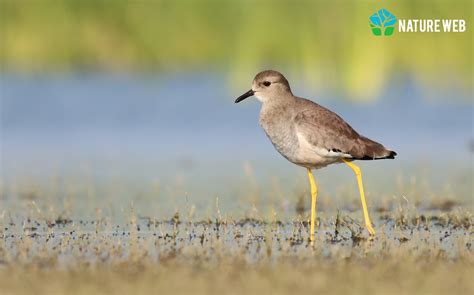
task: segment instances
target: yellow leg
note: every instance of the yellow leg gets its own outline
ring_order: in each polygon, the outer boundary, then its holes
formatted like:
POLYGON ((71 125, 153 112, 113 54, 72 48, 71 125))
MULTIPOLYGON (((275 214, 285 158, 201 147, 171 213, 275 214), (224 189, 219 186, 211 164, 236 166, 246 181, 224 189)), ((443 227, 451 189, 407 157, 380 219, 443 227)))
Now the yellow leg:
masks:
POLYGON ((311 188, 311 198, 312 196, 311 203, 311 211, 310 232, 310 241, 313 242, 314 240, 314 235, 316 212, 316 204, 317 192, 317 188, 311 169, 308 169, 308 176, 311 188))
POLYGON ((356 165, 351 162, 347 161, 343 159, 343 160, 354 172, 357 178, 358 185, 360 193, 361 200, 363 211, 366 227, 368 231, 371 235, 375 235, 375 231, 372 226, 368 212, 365 197, 362 180, 362 176, 360 168, 356 165))

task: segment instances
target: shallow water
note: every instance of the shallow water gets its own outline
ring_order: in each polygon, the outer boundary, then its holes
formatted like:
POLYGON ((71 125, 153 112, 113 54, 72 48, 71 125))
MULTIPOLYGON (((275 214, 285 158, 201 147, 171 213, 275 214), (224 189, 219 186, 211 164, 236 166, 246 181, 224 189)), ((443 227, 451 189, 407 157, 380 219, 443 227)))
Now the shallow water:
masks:
POLYGON ((55 268, 73 267, 79 263, 107 264, 130 260, 132 256, 159 263, 170 255, 181 255, 184 261, 195 255, 199 255, 199 260, 210 261, 216 259, 216 255, 242 256, 247 263, 256 263, 263 260, 275 261, 290 257, 308 258, 316 255, 323 259, 340 260, 349 257, 364 257, 368 252, 372 255, 382 255, 401 251, 412 257, 421 257, 425 255, 432 258, 455 259, 462 257, 467 252, 472 253, 473 234, 472 229, 473 218, 468 214, 452 213, 448 214, 434 211, 429 213, 410 215, 403 213, 398 215, 382 213, 375 215, 375 227, 378 235, 370 239, 364 228, 353 218, 354 214, 338 213, 334 219, 319 219, 314 245, 309 242, 308 224, 306 220, 295 220, 286 222, 251 219, 220 219, 199 221, 181 221, 177 215, 171 220, 166 221, 130 216, 130 221, 124 224, 112 223, 106 218, 95 220, 73 220, 61 218, 54 220, 24 220, 2 224, 2 256, 4 260, 0 264, 7 265, 17 261, 23 264, 36 263, 52 257, 57 263, 49 266, 55 268))

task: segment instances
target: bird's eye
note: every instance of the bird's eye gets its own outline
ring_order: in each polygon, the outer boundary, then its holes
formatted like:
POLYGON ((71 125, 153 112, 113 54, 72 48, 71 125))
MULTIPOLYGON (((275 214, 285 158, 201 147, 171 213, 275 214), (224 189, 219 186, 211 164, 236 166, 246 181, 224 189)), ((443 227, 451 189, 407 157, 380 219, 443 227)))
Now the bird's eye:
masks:
POLYGON ((271 84, 272 83, 268 81, 264 81, 266 82, 263 82, 263 85, 266 87, 270 86, 271 84))

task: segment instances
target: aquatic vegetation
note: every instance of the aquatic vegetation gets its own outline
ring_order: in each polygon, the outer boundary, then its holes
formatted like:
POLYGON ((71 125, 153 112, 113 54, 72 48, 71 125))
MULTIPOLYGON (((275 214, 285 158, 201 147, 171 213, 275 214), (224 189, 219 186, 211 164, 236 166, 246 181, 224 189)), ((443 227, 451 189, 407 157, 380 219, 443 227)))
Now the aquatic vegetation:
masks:
POLYGON ((164 219, 143 216, 131 205, 120 218, 104 215, 101 209, 96 209, 96 218, 76 219, 65 213, 57 215, 54 211, 44 212, 32 200, 30 214, 12 214, 5 211, 0 216, 0 288, 8 293, 49 293, 53 292, 82 294, 93 292, 105 293, 130 292, 141 294, 158 291, 163 294, 190 293, 228 293, 233 294, 267 292, 288 293, 317 291, 335 294, 349 292, 353 294, 376 294, 383 289, 385 293, 467 294, 474 291, 474 285, 470 278, 474 261, 472 238, 474 217, 467 211, 458 208, 445 211, 440 207, 421 211, 400 204, 397 210, 376 210, 374 223, 378 233, 371 238, 359 222, 360 212, 339 211, 318 218, 315 244, 311 245, 309 238, 309 217, 305 209, 296 208, 301 214, 290 221, 276 218, 230 217, 223 215, 216 200, 215 212, 206 219, 194 220, 192 211, 196 208, 188 208, 189 214, 177 212, 164 219))

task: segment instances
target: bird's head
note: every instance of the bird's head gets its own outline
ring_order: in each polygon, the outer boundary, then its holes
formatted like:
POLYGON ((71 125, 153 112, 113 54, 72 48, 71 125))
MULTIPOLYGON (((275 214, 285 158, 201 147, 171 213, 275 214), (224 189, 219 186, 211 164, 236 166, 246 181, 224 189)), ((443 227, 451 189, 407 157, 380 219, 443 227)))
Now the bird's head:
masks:
POLYGON ((285 97, 289 94, 292 95, 291 90, 289 84, 287 80, 282 74, 277 71, 271 70, 267 70, 261 72, 256 75, 253 81, 251 89, 242 95, 238 97, 235 101, 235 104, 249 97, 254 95, 260 101, 264 103, 270 100, 276 99, 280 97, 285 97))

